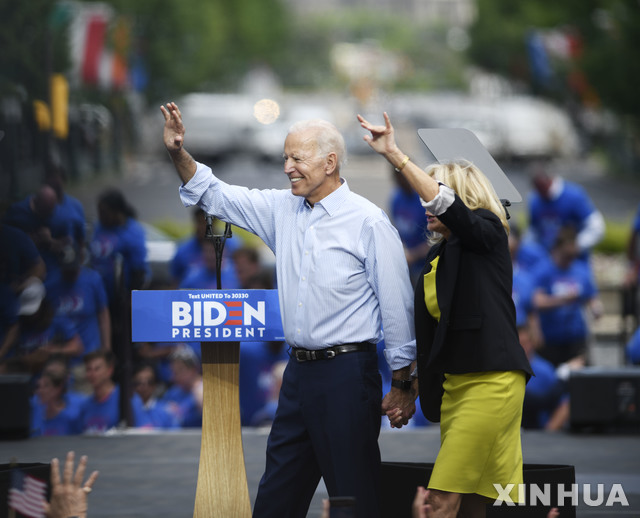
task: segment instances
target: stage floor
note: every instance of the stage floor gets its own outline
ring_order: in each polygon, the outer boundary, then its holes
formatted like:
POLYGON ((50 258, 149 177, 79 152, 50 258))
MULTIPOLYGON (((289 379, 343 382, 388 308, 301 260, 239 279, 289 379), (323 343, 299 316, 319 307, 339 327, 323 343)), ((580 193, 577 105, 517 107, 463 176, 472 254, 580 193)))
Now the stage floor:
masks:
MULTIPOLYGON (((100 474, 90 498, 89 518, 185 518, 193 516, 201 437, 199 430, 145 434, 134 431, 104 436, 83 436, 59 437, 0 442, 0 463, 8 463, 13 457, 19 462, 48 462, 54 457, 63 458, 69 450, 89 456, 89 470, 98 469, 100 474)), ((580 495, 577 516, 592 518, 631 517, 640 518, 640 435, 612 435, 552 433, 523 431, 524 463, 541 464, 569 464, 575 466, 577 482, 581 488, 590 483, 592 498, 597 497, 596 488, 599 483, 604 485, 605 502, 614 484, 621 485, 630 506, 588 507, 580 495)), ((380 437, 382 460, 390 462, 434 462, 438 450, 439 432, 437 425, 430 428, 383 431, 380 437)), ((243 429, 243 444, 249 492, 253 503, 264 465, 267 430, 243 429)), ((320 517, 322 498, 326 498, 326 491, 321 482, 307 517, 320 517)))

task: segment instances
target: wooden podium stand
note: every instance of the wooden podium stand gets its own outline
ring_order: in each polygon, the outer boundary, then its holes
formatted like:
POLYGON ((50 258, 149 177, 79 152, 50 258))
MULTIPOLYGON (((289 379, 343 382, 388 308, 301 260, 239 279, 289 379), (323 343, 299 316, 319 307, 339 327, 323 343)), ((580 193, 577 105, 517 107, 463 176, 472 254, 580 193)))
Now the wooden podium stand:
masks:
POLYGON ((194 518, 251 518, 251 506, 247 483, 242 444, 239 398, 239 342, 202 342, 202 364, 204 389, 203 400, 203 416, 201 448, 194 514, 194 518))
POLYGON ((243 453, 239 398, 239 371, 240 343, 236 340, 267 341, 284 339, 277 290, 137 290, 132 292, 132 342, 201 341, 203 385, 203 417, 201 447, 194 516, 198 518, 251 518, 251 509, 243 453), (202 337, 217 340, 213 342, 202 341, 202 337))

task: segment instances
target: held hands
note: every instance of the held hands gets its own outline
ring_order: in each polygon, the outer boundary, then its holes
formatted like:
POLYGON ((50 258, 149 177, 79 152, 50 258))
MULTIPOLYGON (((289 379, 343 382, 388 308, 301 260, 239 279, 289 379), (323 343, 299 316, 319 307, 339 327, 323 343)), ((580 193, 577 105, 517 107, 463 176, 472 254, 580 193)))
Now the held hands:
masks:
POLYGON ((160 108, 165 120, 163 138, 165 146, 170 154, 177 153, 183 148, 184 142, 185 128, 182 121, 180 110, 175 102, 170 102, 165 105, 160 107, 160 108))
POLYGON ((391 428, 402 428, 402 426, 407 425, 409 421, 416 411, 415 401, 418 394, 417 379, 414 381, 410 390, 405 391, 392 387, 382 400, 382 414, 388 416, 391 428))

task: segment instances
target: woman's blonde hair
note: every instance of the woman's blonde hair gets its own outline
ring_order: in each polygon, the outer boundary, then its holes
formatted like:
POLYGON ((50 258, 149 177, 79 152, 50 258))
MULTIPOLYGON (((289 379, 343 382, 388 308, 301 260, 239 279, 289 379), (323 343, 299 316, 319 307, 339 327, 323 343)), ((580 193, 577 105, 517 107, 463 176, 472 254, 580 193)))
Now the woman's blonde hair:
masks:
POLYGON ((426 173, 436 180, 452 188, 470 210, 487 209, 498 216, 508 236, 509 228, 505 209, 488 179, 473 163, 463 160, 457 160, 452 162, 432 164, 425 169, 426 173))

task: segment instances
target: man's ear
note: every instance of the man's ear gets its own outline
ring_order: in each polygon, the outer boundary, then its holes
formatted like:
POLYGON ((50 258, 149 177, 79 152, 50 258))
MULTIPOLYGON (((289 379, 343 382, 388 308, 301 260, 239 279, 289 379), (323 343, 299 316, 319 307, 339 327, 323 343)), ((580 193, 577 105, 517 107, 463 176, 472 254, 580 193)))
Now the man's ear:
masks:
POLYGON ((325 172, 327 175, 331 175, 336 170, 337 166, 337 154, 334 152, 332 152, 327 155, 326 159, 325 168, 325 172))

